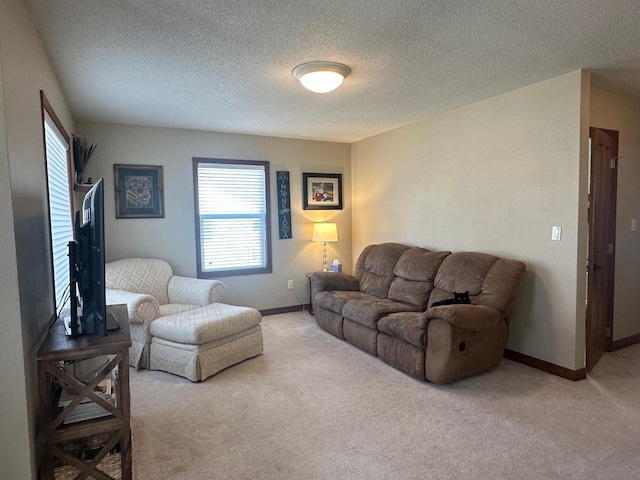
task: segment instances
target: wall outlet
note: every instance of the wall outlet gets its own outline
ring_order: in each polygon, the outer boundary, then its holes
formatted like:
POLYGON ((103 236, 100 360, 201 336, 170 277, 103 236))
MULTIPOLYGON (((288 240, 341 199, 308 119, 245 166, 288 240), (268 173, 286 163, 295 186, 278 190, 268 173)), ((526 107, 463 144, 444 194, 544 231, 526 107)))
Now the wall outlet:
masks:
POLYGON ((292 290, 293 288, 293 280, 288 280, 287 287, 288 290, 292 290))

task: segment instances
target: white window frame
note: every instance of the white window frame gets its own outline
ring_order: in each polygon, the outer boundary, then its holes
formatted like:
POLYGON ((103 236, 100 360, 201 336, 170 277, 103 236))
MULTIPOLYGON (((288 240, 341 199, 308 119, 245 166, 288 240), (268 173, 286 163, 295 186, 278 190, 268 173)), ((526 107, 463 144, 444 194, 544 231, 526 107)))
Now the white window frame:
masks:
POLYGON ((52 272, 54 287, 54 307, 57 318, 69 300, 70 291, 68 242, 73 240, 73 185, 71 179, 71 165, 70 142, 69 137, 45 96, 41 91, 43 135, 45 154, 45 166, 47 185, 49 214, 51 258, 52 262, 52 272))
POLYGON ((269 172, 269 162, 265 161, 216 159, 194 157, 193 162, 197 271, 198 278, 212 278, 228 276, 271 273, 271 246, 269 172), (242 180, 246 174, 246 185, 242 180), (232 197, 238 201, 231 201, 232 197), (223 228, 224 223, 228 228, 223 228))

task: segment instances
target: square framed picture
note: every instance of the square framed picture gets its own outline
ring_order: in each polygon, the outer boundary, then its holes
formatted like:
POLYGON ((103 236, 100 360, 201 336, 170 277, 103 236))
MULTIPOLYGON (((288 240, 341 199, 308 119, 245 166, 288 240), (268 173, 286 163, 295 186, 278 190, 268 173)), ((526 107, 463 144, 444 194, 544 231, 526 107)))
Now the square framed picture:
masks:
POLYGON ((342 197, 342 174, 303 173, 303 209, 308 210, 332 210, 330 209, 340 210, 343 208, 342 197))
POLYGON ((164 218, 162 166, 114 164, 114 175, 116 218, 164 218))

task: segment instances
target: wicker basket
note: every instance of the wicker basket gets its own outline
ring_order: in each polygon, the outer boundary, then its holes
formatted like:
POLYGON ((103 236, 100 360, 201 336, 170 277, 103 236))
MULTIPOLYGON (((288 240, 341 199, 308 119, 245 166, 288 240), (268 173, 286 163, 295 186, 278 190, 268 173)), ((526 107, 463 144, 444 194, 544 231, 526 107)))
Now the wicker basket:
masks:
MULTIPOLYGON (((121 473, 120 454, 112 454, 105 457, 98 466, 98 469, 111 477, 115 480, 121 480, 121 473)), ((55 469, 54 474, 54 480, 74 480, 80 472, 76 468, 69 465, 65 465, 55 469)), ((87 479, 94 479, 90 475, 87 479)))

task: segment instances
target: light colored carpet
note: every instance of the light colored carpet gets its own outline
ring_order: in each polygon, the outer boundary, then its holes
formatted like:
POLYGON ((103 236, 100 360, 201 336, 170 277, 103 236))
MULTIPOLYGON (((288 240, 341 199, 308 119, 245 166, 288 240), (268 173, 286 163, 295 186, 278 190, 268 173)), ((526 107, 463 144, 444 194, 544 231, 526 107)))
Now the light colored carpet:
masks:
POLYGON ((131 370, 134 472, 136 480, 187 479, 340 479, 640 479, 640 344, 605 355, 588 379, 574 383, 505 359, 493 371, 443 387, 414 380, 374 357, 322 331, 307 312, 268 316, 263 319, 265 354, 232 367, 199 384, 162 372, 131 370))

